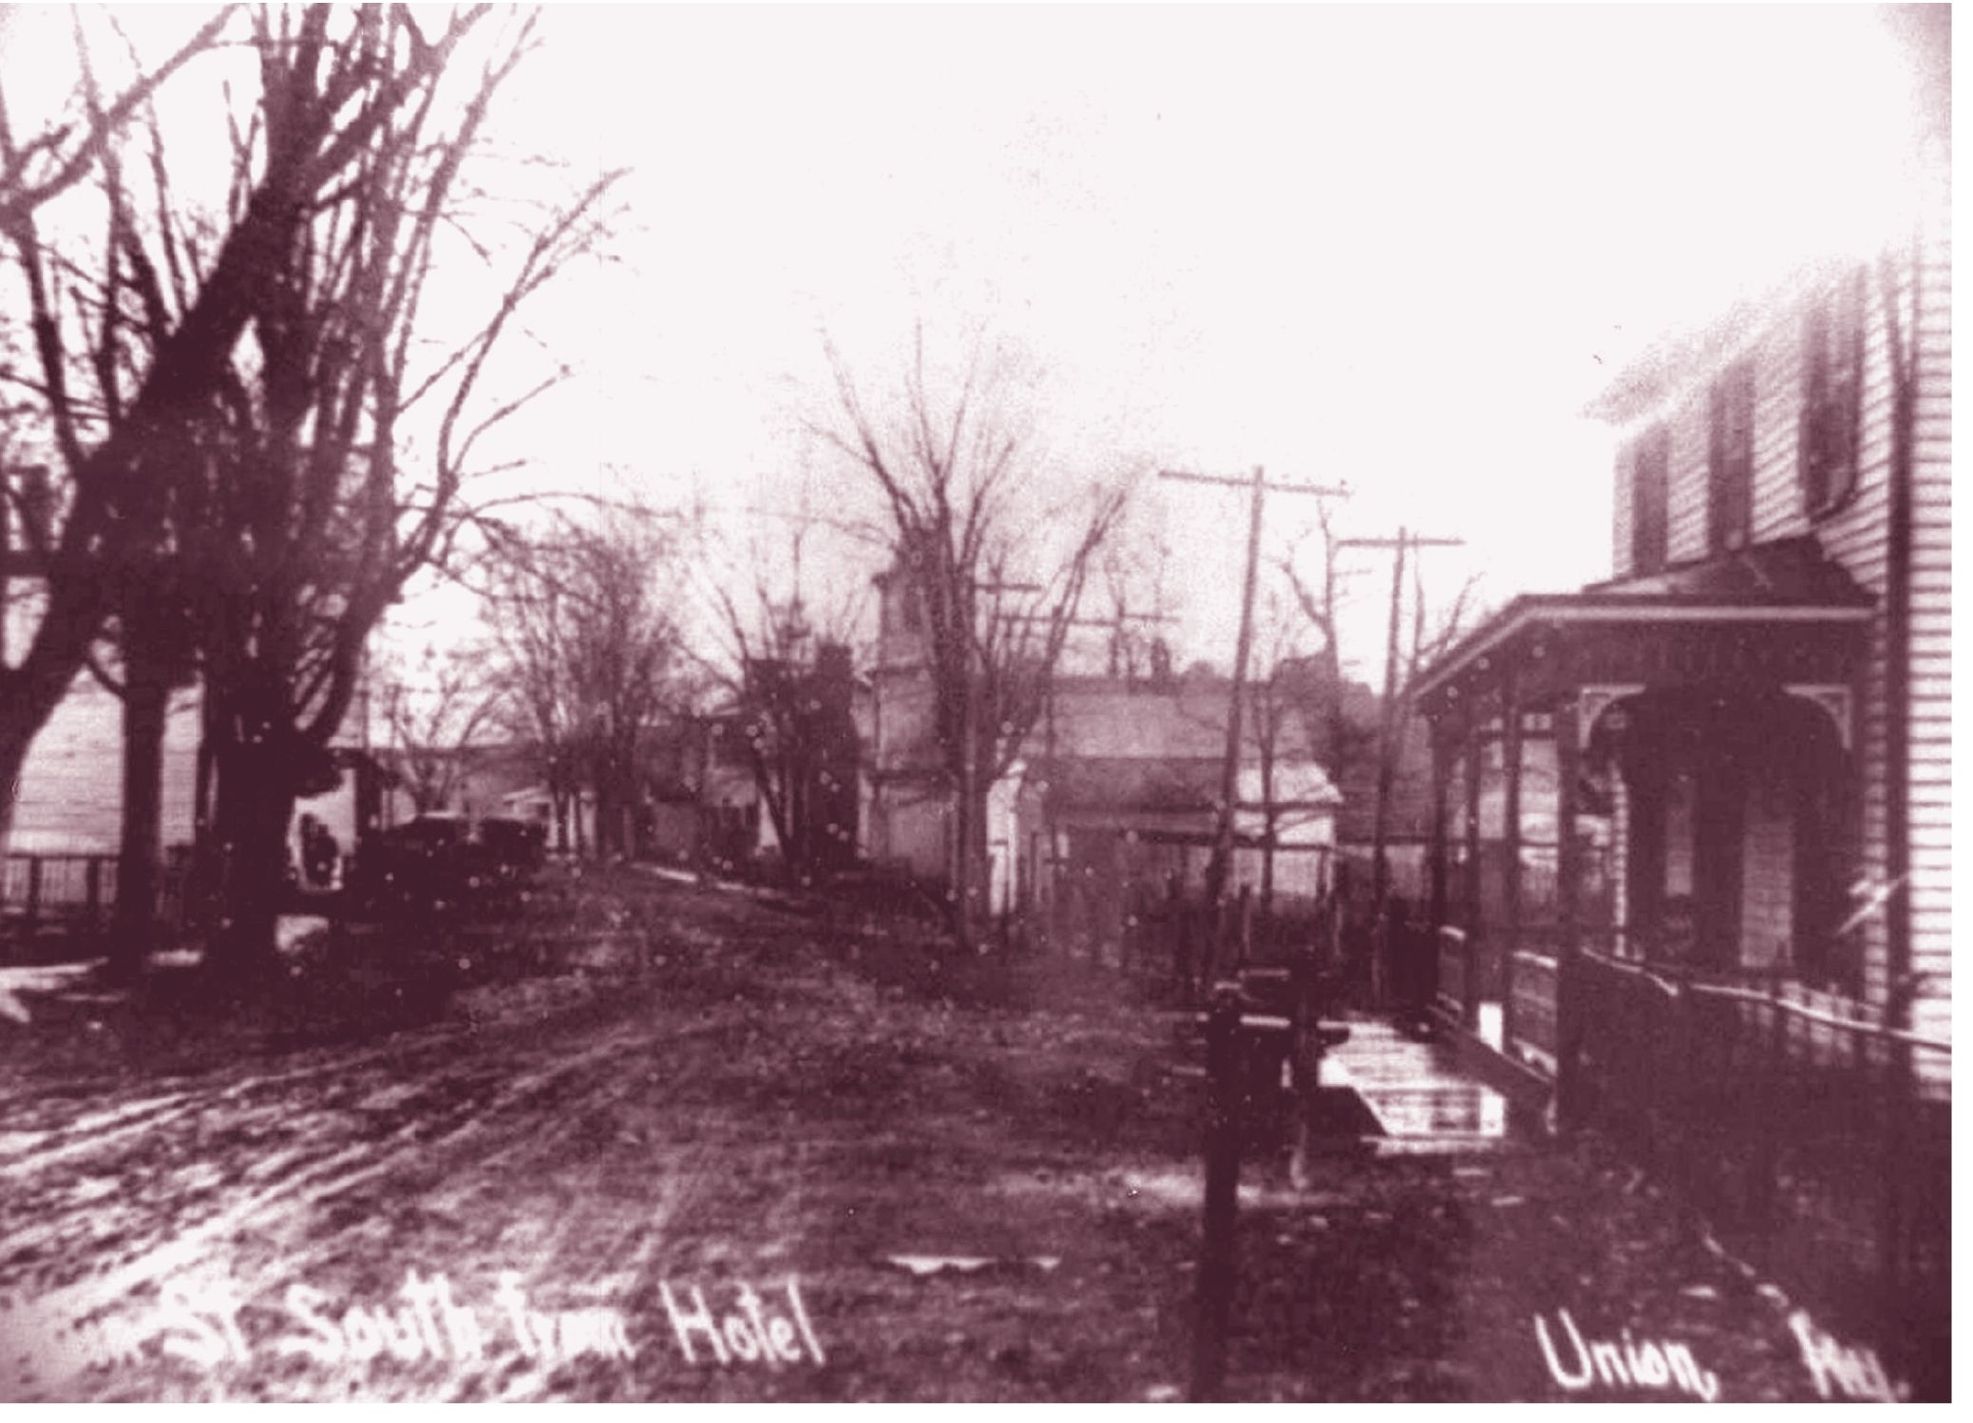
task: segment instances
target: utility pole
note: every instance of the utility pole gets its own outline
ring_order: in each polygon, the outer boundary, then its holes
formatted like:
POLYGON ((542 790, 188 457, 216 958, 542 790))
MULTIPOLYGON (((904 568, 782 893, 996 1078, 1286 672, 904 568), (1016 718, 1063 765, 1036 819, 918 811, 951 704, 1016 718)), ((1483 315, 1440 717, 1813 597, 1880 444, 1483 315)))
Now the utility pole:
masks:
POLYGON ((1242 601, 1228 711, 1224 758, 1213 848, 1206 875, 1206 893, 1214 924, 1213 964, 1225 963, 1229 925, 1221 909, 1232 857, 1241 747, 1244 685, 1251 638, 1265 495, 1269 492, 1347 498, 1347 488, 1267 481, 1263 466, 1256 465, 1249 480, 1161 469, 1160 478, 1235 488, 1245 486, 1250 490, 1249 521, 1242 601))
POLYGON ((1372 998, 1382 1001, 1387 953, 1385 914, 1389 881, 1387 840, 1397 755, 1397 711, 1399 644, 1403 583, 1407 552, 1414 549, 1463 546, 1464 539, 1423 537, 1401 526, 1393 538, 1339 539, 1336 546, 1392 549, 1394 554, 1387 641, 1387 658, 1380 722, 1373 822, 1372 900, 1372 998))
MULTIPOLYGON (((966 696, 962 709, 967 777, 962 786, 960 815, 967 814, 972 795, 963 785, 977 783, 992 767, 980 768, 977 703, 979 682, 986 669, 977 665, 977 646, 969 648, 966 696)), ((1058 622, 1058 613, 1002 608, 999 598, 1006 593, 1040 594, 1048 590, 1040 583, 991 577, 972 581, 973 595, 991 594, 994 621, 1010 625, 1058 622)), ((1045 730, 1045 755, 1051 776, 1054 768, 1054 668, 1049 669, 1042 691, 1042 714, 1045 730)), ((1120 613, 1116 618, 1095 619, 1073 616, 1059 617, 1059 625, 1065 629, 1081 627, 1120 628, 1123 619, 1152 620, 1154 615, 1120 613)), ((1014 864, 1019 860, 1014 846, 1009 845, 1005 893, 1011 897, 1016 891, 1014 864)), ((955 866, 961 884, 971 882, 965 866, 955 866)), ((966 623, 977 632, 977 618, 969 616, 966 623)), ((990 835, 990 828, 981 825, 982 835, 990 835)), ((990 840, 976 849, 990 850, 990 840)))

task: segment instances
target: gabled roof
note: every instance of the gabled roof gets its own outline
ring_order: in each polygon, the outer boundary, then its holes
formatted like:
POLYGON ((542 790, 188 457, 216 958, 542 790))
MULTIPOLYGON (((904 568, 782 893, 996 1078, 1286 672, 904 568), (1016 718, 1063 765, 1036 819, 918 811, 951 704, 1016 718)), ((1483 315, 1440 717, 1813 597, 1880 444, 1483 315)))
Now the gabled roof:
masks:
MULTIPOLYGON (((1156 811, 1173 813, 1214 811, 1218 803, 1225 766, 1221 755, 1178 758, 1075 757, 1058 760, 1051 769, 1035 763, 1029 771, 1031 782, 1041 787, 1055 809, 1156 811)), ((1276 805, 1312 808, 1337 805, 1341 798, 1322 770, 1311 762, 1296 762, 1275 767, 1273 792, 1276 805)), ((1251 757, 1240 767, 1239 802, 1244 808, 1258 805, 1262 796, 1259 767, 1251 757)))
MULTIPOLYGON (((1052 697, 1052 749, 1058 757, 1134 759, 1206 758, 1218 763, 1224 754, 1230 686, 1225 678, 1176 678, 1158 683, 1111 678, 1065 678, 1057 680, 1052 697)), ((1307 735, 1300 716, 1284 717, 1276 747, 1283 762, 1307 759, 1307 735)), ((1051 722, 1046 713, 1036 724, 1028 742, 1032 754, 1041 754, 1050 749, 1051 722)), ((1245 755, 1253 758, 1252 707, 1249 702, 1245 755)))

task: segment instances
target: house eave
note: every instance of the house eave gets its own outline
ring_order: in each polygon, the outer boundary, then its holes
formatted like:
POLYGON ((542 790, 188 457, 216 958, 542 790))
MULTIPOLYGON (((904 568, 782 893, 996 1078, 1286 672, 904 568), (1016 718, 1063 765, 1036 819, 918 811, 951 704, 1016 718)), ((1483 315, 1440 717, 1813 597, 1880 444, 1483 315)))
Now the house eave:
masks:
POLYGON ((1851 603, 1794 604, 1737 602, 1689 596, 1644 596, 1586 593, 1566 595, 1525 595, 1518 598, 1419 676, 1410 689, 1415 700, 1429 697, 1525 631, 1550 624, 1636 626, 1642 624, 1799 624, 1852 625, 1866 622, 1874 615, 1871 606, 1851 603))

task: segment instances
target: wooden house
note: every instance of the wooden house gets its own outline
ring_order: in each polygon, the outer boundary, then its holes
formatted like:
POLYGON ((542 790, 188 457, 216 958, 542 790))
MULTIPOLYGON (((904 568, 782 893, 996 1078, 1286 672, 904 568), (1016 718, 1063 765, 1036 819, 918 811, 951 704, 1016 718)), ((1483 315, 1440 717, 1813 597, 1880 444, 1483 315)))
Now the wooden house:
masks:
POLYGON ((1412 689, 1433 730, 1438 829, 1432 901, 1441 939, 1439 998, 1498 1046, 1549 1071, 1578 1050, 1564 984, 1577 960, 1647 967, 1790 998, 1823 1023, 1901 1028, 1936 1046, 1919 1054, 1918 1075, 1948 1091, 1951 976, 1950 871, 1950 244, 1947 205, 1939 199, 1880 255, 1818 266, 1697 334, 1664 343, 1618 377, 1593 409, 1618 431, 1611 578, 1570 595, 1518 597, 1424 672, 1412 689))
MULTIPOLYGON (((1165 893, 1172 879, 1196 892, 1211 851, 1222 784, 1230 682, 1221 676, 1175 673, 1161 661, 1149 675, 1097 675, 1066 669, 1057 674, 1017 757, 987 795, 986 835, 992 912, 1031 911, 1065 937, 1111 942, 1140 899, 1165 893)), ((880 624, 866 720, 869 747, 865 853, 872 860, 929 882, 948 874, 953 801, 935 737, 933 688, 923 653, 923 625, 905 581, 889 573, 878 580, 880 624)), ((1307 719, 1281 711, 1265 734, 1250 709, 1238 772, 1234 851, 1227 884, 1312 901, 1329 886, 1340 797, 1319 764, 1307 719)))

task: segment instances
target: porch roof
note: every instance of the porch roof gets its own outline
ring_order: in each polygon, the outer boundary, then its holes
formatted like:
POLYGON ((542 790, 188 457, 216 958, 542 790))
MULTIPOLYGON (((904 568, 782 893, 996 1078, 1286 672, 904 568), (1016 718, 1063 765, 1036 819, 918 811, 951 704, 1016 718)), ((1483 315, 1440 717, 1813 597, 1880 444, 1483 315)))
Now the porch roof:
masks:
MULTIPOLYGON (((1732 670, 1799 679, 1846 675, 1851 646, 1827 643, 1825 630, 1859 626, 1873 615, 1874 601, 1810 536, 1776 541, 1721 556, 1674 566, 1652 575, 1590 585, 1575 594, 1522 594, 1460 641, 1414 681, 1411 694, 1428 715, 1443 711, 1455 684, 1493 670, 1494 658, 1519 651, 1548 652, 1539 640, 1549 632, 1594 635, 1618 655, 1570 668, 1565 657, 1553 660, 1547 680, 1596 681, 1624 668, 1624 654, 1645 639, 1688 630, 1697 637, 1735 634, 1735 647, 1746 651, 1750 624, 1810 637, 1760 641, 1732 670)), ((1724 670, 1715 657, 1711 670, 1724 670)))

